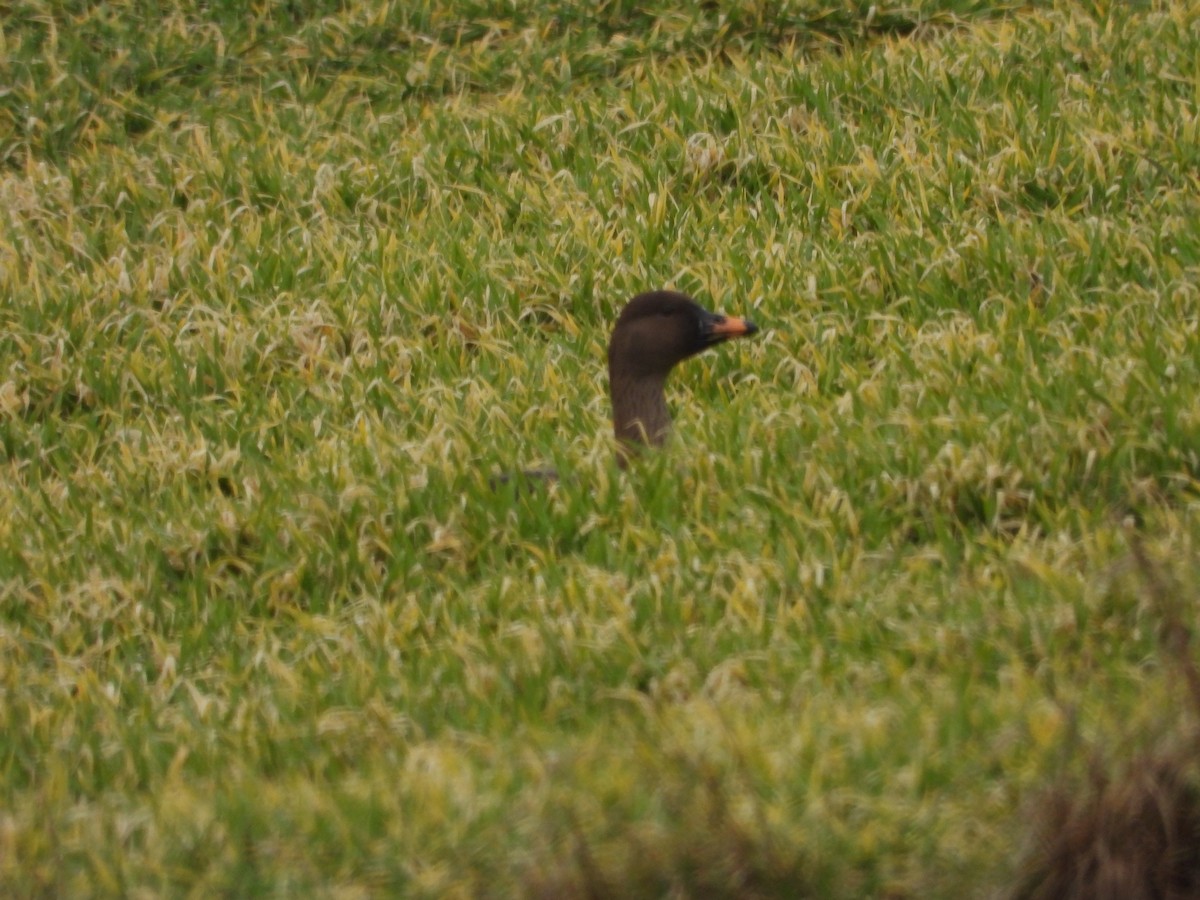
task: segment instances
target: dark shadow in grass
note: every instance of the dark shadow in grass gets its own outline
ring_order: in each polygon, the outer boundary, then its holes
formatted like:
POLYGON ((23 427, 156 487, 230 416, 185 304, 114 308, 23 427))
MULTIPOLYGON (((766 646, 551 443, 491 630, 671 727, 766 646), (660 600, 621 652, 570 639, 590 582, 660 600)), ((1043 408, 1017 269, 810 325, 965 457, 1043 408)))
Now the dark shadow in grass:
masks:
POLYGON ((622 821, 587 822, 572 808, 563 809, 546 851, 519 875, 520 895, 538 898, 579 897, 600 900, 631 897, 692 897, 715 898, 801 898, 819 895, 807 875, 801 847, 777 838, 763 816, 748 816, 735 812, 734 784, 744 773, 722 771, 722 767, 679 752, 667 752, 661 770, 654 775, 653 793, 673 824, 670 828, 639 827, 622 821))
POLYGON ((757 8, 709 2, 682 12, 679 7, 619 1, 586 6, 568 3, 519 4, 461 3, 456 11, 437 12, 420 4, 398 4, 383 20, 347 21, 334 28, 336 3, 277 6, 248 17, 240 5, 213 4, 193 10, 189 29, 159 28, 154 13, 90 14, 65 8, 21 22, 10 36, 15 61, 15 87, 0 98, 0 122, 12 135, 0 139, 0 166, 21 171, 30 156, 61 163, 104 122, 110 127, 104 141, 137 141, 163 123, 187 118, 232 86, 285 88, 303 95, 304 103, 319 104, 337 81, 348 74, 412 73, 362 87, 373 102, 386 102, 398 91, 406 97, 431 100, 465 92, 504 93, 552 60, 570 60, 562 78, 542 79, 551 91, 564 79, 575 84, 617 77, 655 55, 694 60, 721 58, 730 53, 772 47, 841 48, 884 37, 933 34, 966 20, 1007 15, 1016 7, 973 0, 948 0, 916 10, 877 11, 875 4, 833 2, 765 13, 757 8), (71 77, 51 80, 41 59, 45 47, 57 33, 71 37, 59 54, 71 77), (540 36, 531 56, 525 37, 532 31, 540 36), (481 43, 488 48, 483 55, 469 49, 481 43))
POLYGON ((1129 537, 1132 558, 1144 582, 1144 593, 1160 621, 1160 650, 1186 688, 1186 702, 1193 719, 1179 744, 1151 748, 1121 767, 1105 761, 1094 749, 1090 777, 1084 785, 1064 783, 1053 786, 1043 801, 1032 835, 1033 848, 1027 855, 1012 895, 1013 900, 1176 900, 1200 897, 1200 718, 1200 673, 1192 654, 1194 605, 1158 564, 1149 558, 1139 535, 1131 530, 1129 537))
MULTIPOLYGON (((457 48, 488 40, 494 59, 503 60, 511 53, 504 38, 535 29, 543 36, 541 55, 546 59, 563 57, 571 59, 569 80, 574 83, 619 78, 625 71, 643 66, 648 55, 668 55, 675 59, 699 61, 773 48, 806 48, 835 50, 890 37, 934 35, 971 19, 1000 18, 1020 7, 972 0, 944 4, 879 13, 874 3, 803 5, 789 11, 772 8, 767 14, 758 8, 708 2, 687 9, 688 21, 677 6, 658 8, 643 3, 611 2, 585 7, 567 3, 551 3, 511 12, 502 17, 487 16, 481 21, 460 21, 438 27, 431 23, 428 37, 440 44, 457 48), (498 22, 503 23, 496 41, 498 22)), ((508 91, 516 81, 515 72, 531 70, 527 58, 523 65, 499 64, 487 79, 436 77, 409 85, 409 94, 427 99, 465 91, 508 91)), ((389 42, 379 35, 390 27, 386 24, 350 41, 369 40, 374 54, 389 42)), ((413 41, 409 22, 395 31, 398 45, 413 41)), ((485 16, 486 8, 478 8, 477 15, 485 16)))
POLYGON ((596 472, 572 470, 568 459, 551 460, 551 464, 540 468, 494 473, 480 483, 460 485, 473 510, 466 526, 470 548, 467 571, 472 578, 495 572, 496 568, 523 564, 534 556, 545 562, 576 557, 589 564, 608 565, 615 550, 615 539, 619 529, 623 475, 614 469, 606 479, 595 480, 596 472))

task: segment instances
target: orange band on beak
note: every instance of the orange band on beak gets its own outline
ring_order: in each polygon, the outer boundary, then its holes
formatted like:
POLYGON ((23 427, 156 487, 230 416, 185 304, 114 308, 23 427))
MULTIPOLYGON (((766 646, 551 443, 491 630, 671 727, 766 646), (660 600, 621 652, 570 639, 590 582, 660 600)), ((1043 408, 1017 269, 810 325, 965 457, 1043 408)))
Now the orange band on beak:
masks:
POLYGON ((757 332, 758 328, 754 323, 746 319, 735 317, 724 317, 711 325, 711 333, 729 337, 748 336, 757 332))

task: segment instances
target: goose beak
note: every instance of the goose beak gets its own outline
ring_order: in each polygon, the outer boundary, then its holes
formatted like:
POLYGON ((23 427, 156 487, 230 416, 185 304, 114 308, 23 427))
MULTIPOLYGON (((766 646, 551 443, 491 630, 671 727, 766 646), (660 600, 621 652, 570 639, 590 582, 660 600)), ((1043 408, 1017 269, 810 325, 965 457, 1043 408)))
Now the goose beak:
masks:
POLYGON ((755 334, 759 329, 754 323, 747 319, 736 317, 713 314, 705 323, 705 336, 712 342, 718 342, 737 337, 745 337, 755 334))

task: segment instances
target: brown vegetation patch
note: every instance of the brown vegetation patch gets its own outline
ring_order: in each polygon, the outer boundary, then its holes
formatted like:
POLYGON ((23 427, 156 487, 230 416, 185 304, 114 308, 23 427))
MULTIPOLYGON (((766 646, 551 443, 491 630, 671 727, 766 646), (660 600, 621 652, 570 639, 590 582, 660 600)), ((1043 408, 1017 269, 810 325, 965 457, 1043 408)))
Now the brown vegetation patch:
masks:
MULTIPOLYGON (((1093 766, 1088 784, 1081 790, 1055 786, 1046 797, 1036 832, 1036 847, 1026 862, 1025 871, 1013 896, 1019 900, 1177 900, 1200 897, 1200 736, 1192 727, 1179 748, 1149 750, 1112 777, 1099 762, 1093 766)), ((1149 557, 1139 534, 1128 532, 1132 558, 1143 579, 1145 593, 1161 623, 1159 635, 1162 653, 1188 689, 1193 712, 1200 712, 1200 674, 1190 652, 1192 636, 1180 587, 1149 557)))

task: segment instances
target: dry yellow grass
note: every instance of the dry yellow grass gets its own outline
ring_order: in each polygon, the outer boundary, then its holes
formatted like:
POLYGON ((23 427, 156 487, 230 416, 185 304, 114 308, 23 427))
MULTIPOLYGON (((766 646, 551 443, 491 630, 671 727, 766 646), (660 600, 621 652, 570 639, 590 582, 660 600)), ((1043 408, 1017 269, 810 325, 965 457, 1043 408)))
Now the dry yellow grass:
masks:
POLYGON ((1120 519, 1138 520, 1149 556, 1195 596, 1198 400, 1197 13, 1188 6, 774 3, 724 9, 605 2, 586 15, 564 4, 317 4, 302 8, 30 2, 0 15, 0 611, 0 877, 15 895, 501 895, 552 892, 961 897, 1010 884, 1029 806, 1047 782, 1079 768, 1064 742, 1152 744, 1179 708, 1155 640, 1159 619, 1129 558, 1120 519), (649 286, 674 286, 764 324, 756 341, 699 362, 670 386, 678 423, 672 449, 623 475, 613 468, 601 361, 607 329, 624 298, 649 286), (578 476, 545 492, 516 497, 489 489, 489 475, 545 461, 578 476))

